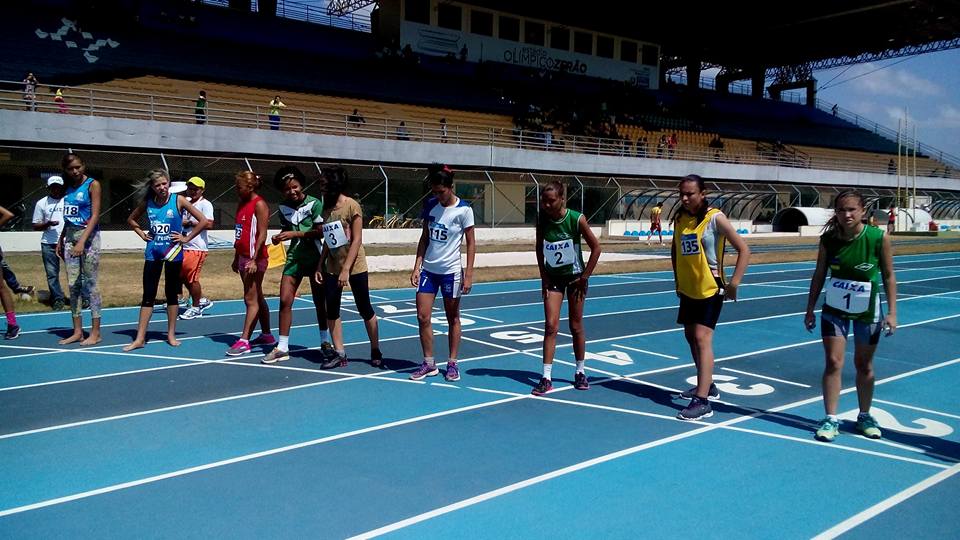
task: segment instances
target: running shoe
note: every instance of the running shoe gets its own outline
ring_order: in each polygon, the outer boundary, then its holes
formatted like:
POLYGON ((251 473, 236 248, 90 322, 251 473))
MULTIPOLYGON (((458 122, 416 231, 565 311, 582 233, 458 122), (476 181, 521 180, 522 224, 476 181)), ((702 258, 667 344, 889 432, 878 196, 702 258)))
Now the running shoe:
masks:
POLYGON ((8 325, 7 329, 4 336, 5 339, 8 340, 16 339, 20 334, 21 329, 19 325, 8 325))
POLYGON ((274 348, 271 352, 264 356, 261 360, 262 364, 271 364, 287 360, 290 358, 288 351, 282 351, 278 348, 274 348))
POLYGON ((422 380, 427 377, 435 376, 439 374, 439 371, 434 364, 434 366, 429 365, 424 361, 419 368, 408 377, 412 380, 417 381, 422 380))
POLYGON ((546 378, 542 377, 537 385, 531 390, 532 395, 539 396, 543 395, 553 390, 553 388, 551 379, 546 378))
POLYGON ((89 298, 83 298, 82 301, 82 309, 86 309, 85 310, 90 308, 90 302, 89 298))
POLYGON ((383 369, 386 367, 383 358, 382 352, 378 349, 371 349, 371 365, 376 368, 383 369))
POLYGON ((832 442, 839 434, 839 422, 832 420, 829 418, 824 418, 821 423, 815 434, 815 439, 824 442, 832 442))
POLYGON ((348 359, 345 353, 342 354, 335 352, 335 356, 320 365, 322 369, 330 369, 338 367, 346 367, 348 364, 348 359))
POLYGON ((202 317, 202 310, 197 307, 190 307, 183 313, 178 316, 179 319, 184 320, 189 320, 202 317))
POLYGON ((190 298, 185 296, 186 297, 181 297, 178 301, 178 306, 182 308, 186 308, 190 307, 190 302, 191 302, 190 298))
MULTIPOLYGON (((712 382, 708 394, 708 400, 713 401, 720 399, 720 393, 717 386, 712 382)), ((681 393, 680 396, 683 399, 691 399, 696 396, 697 387, 695 386, 681 393)))
POLYGON ((679 412, 677 416, 678 419, 690 421, 711 417, 713 414, 712 408, 708 400, 694 396, 688 406, 679 412))
POLYGON ((13 291, 14 293, 24 295, 32 295, 35 291, 35 286, 20 286, 13 291))
POLYGON ((59 299, 54 301, 51 307, 53 311, 60 311, 64 309, 65 305, 65 301, 63 299, 59 299))
POLYGON ((277 342, 276 338, 271 334, 265 334, 261 333, 256 339, 250 341, 250 346, 258 346, 262 345, 271 346, 276 344, 277 342))
POLYGON ((460 380, 460 374, 458 366, 456 362, 449 362, 448 360, 445 376, 445 380, 449 382, 454 382, 460 380))
POLYGON ((239 356, 250 352, 251 348, 250 344, 247 340, 239 339, 226 351, 226 355, 231 356, 239 356))
POLYGON ((586 390, 590 387, 585 373, 581 372, 577 372, 575 375, 574 388, 578 390, 586 390))
POLYGON ((858 417, 856 423, 856 429, 867 438, 874 439, 880 439, 882 435, 879 425, 875 418, 871 415, 867 413, 861 413, 858 417))
POLYGON ((199 303, 199 309, 202 311, 206 311, 206 310, 214 305, 214 302, 205 297, 201 297, 199 303))
POLYGON ((321 353, 322 363, 329 362, 339 357, 331 343, 324 341, 321 345, 321 353))

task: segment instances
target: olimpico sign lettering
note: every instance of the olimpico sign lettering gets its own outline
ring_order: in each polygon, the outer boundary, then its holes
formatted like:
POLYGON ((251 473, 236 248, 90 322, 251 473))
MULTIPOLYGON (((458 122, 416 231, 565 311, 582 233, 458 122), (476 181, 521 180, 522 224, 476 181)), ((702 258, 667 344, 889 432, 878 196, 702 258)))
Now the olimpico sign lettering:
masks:
POLYGON ((522 65, 557 71, 567 71, 575 73, 584 74, 588 72, 588 64, 579 60, 568 60, 551 56, 545 50, 535 47, 526 46, 506 49, 503 53, 503 62, 522 65))
POLYGON ((537 46, 524 44, 406 21, 401 22, 401 47, 409 44, 415 52, 429 55, 458 57, 465 46, 469 62, 494 61, 551 71, 559 71, 588 76, 624 81, 643 88, 657 88, 656 67, 537 46))

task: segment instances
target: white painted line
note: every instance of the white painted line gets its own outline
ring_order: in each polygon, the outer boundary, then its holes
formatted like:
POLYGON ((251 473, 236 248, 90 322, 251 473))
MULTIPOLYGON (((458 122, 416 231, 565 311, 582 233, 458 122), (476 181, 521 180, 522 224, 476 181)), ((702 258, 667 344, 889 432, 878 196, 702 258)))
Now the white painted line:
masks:
POLYGON ((725 367, 721 367, 722 370, 731 372, 750 376, 762 379, 769 380, 786 384, 800 387, 805 388, 811 388, 811 386, 806 384, 798 383, 768 376, 758 374, 745 371, 742 371, 725 367))
POLYGON ((449 388, 458 389, 461 387, 456 386, 456 385, 444 383, 432 382, 431 385, 434 386, 449 388))
POLYGON ((960 464, 957 464, 910 487, 849 518, 814 537, 814 540, 823 540, 836 538, 902 502, 946 480, 960 472, 960 464))
POLYGON ((377 431, 474 410, 498 405, 525 398, 525 396, 507 398, 438 412, 382 424, 273 449, 249 454, 163 474, 88 491, 0 511, 0 517, 11 515, 104 494, 177 477, 286 452, 377 431))
MULTIPOLYGON (((544 329, 543 327, 533 326, 527 326, 526 329, 528 329, 542 333, 544 333, 544 329)), ((565 333, 558 330, 557 333, 558 335, 563 336, 568 338, 572 338, 574 337, 570 334, 565 333)))
POLYGON ((675 360, 679 360, 679 357, 638 348, 617 344, 612 344, 613 348, 617 348, 632 351, 665 358, 675 360))
POLYGON ((938 415, 955 419, 960 419, 960 415, 957 415, 918 407, 874 398, 872 402, 889 405, 925 413, 938 415))
MULTIPOLYGON (((768 411, 761 411, 750 415, 737 417, 720 423, 712 424, 696 429, 601 456, 512 484, 415 516, 351 537, 351 539, 367 539, 379 536, 449 513, 537 484, 645 450, 688 438, 762 416, 818 401, 822 398, 819 396, 775 408, 768 411)), ((903 374, 876 382, 876 385, 959 362, 960 357, 952 360, 903 374)), ((937 478, 953 470, 950 475, 942 477, 938 482, 960 471, 960 463, 932 477, 937 478)), ((840 392, 843 394, 855 391, 856 387, 850 387, 840 392)), ((544 396, 541 400, 548 401, 552 399, 544 396)), ((926 465, 940 465, 926 463, 926 465)), ((910 458, 899 458, 905 460, 910 458)))
POLYGON ((499 323, 501 324, 505 322, 504 321, 483 316, 476 315, 475 313, 469 313, 470 317, 490 322, 499 323))

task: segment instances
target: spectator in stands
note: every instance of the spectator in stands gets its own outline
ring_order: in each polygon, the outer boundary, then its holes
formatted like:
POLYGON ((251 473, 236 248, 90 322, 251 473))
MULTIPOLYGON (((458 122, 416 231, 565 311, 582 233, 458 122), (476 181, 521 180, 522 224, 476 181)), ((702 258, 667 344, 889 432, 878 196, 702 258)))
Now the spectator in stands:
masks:
POLYGON ((887 173, 891 175, 895 174, 897 169, 894 160, 891 158, 888 163, 887 168, 887 173))
POLYGON ((897 214, 897 209, 895 205, 891 205, 891 206, 888 212, 887 232, 890 234, 894 233, 896 229, 895 223, 897 214))
POLYGON ((669 157, 671 160, 674 156, 678 143, 678 139, 676 133, 673 133, 668 139, 667 144, 669 153, 669 157))
POLYGON ((636 156, 643 158, 647 157, 647 150, 648 140, 645 135, 638 138, 636 142, 636 156))
POLYGON ((54 101, 57 105, 57 113, 64 114, 68 114, 69 110, 64 98, 63 93, 61 88, 56 88, 55 90, 51 89, 54 93, 54 101))
POLYGON ((41 242, 41 254, 48 285, 51 307, 55 312, 64 309, 66 299, 60 284, 60 260, 57 254, 57 244, 63 229, 63 198, 65 191, 64 182, 61 176, 52 176, 47 179, 48 195, 36 203, 32 221, 34 231, 42 231, 41 242))
POLYGON ((409 133, 407 129, 404 121, 401 121, 396 129, 396 134, 397 140, 406 141, 410 141, 409 133))
POLYGON ((719 135, 715 135, 713 139, 709 142, 709 148, 714 149, 714 161, 720 161, 721 157, 721 153, 724 148, 724 144, 719 135))
POLYGON ((207 106, 207 99, 205 91, 201 90, 195 104, 195 110, 196 124, 200 125, 206 123, 207 119, 207 114, 206 110, 207 106))
POLYGON ((280 128, 281 109, 286 107, 278 94, 269 104, 269 112, 270 130, 279 130, 280 128))
POLYGON ((440 119, 440 135, 442 143, 447 143, 448 133, 447 123, 445 117, 440 119))
POLYGON ((37 104, 36 89, 39 84, 37 79, 32 72, 27 74, 27 75, 23 81, 24 87, 23 99, 25 104, 25 110, 32 111, 37 111, 37 104))
POLYGON ((667 146, 667 136, 664 134, 662 134, 657 144, 657 149, 656 154, 657 158, 661 158, 667 146))
POLYGON ((352 114, 348 116, 348 122, 358 128, 360 124, 366 124, 365 119, 361 113, 355 108, 352 113, 352 114))
MULTIPOLYGON (((8 287, 0 284, 0 302, 6 315, 7 323, 7 329, 4 338, 8 340, 14 339, 18 337, 20 333, 20 328, 17 322, 15 310, 15 305, 13 297, 8 287)), ((5 208, 0 207, 0 226, 14 217, 14 214, 5 208)), ((3 253, 0 249, 0 260, 3 260, 3 253)))

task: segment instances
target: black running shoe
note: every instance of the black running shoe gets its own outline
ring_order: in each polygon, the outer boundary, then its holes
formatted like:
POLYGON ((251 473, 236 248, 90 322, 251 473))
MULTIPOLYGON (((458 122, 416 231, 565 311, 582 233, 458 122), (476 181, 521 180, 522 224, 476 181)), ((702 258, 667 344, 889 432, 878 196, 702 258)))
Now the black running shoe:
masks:
POLYGON ((371 365, 376 368, 383 369, 386 367, 383 360, 383 355, 379 349, 371 349, 371 365))
POLYGON ((7 329, 4 336, 5 339, 8 340, 16 339, 20 334, 20 330, 21 332, 20 326, 16 325, 8 325, 7 329))
POLYGON ((348 365, 348 360, 346 354, 341 354, 337 353, 334 357, 328 360, 321 364, 321 369, 332 369, 338 367, 344 367, 348 365))
POLYGON ((689 405, 678 413, 677 419, 692 421, 711 417, 713 414, 712 408, 708 400, 695 396, 694 396, 689 405))
POLYGON ((551 379, 549 379, 542 377, 537 385, 533 389, 531 393, 536 396, 540 396, 552 391, 553 388, 551 379))
POLYGON ((586 377, 585 373, 581 372, 577 372, 575 375, 574 388, 578 390, 586 390, 590 387, 586 377))

